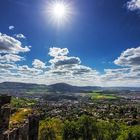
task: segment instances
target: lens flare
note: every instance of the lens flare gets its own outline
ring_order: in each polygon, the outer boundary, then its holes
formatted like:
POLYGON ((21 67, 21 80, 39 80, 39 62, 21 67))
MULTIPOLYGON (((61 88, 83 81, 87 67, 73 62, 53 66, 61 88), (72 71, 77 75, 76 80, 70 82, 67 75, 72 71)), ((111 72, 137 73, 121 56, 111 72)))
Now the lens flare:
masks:
POLYGON ((53 1, 48 4, 48 8, 47 9, 48 16, 52 23, 59 25, 61 25, 69 21, 73 13, 72 13, 73 11, 71 5, 65 1, 59 0, 55 0, 57 1, 53 1))

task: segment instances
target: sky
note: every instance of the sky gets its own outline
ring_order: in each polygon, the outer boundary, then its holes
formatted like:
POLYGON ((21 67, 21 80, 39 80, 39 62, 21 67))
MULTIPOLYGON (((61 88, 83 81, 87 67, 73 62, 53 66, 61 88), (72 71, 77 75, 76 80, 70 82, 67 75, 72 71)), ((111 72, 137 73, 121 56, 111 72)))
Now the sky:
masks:
POLYGON ((0 82, 10 81, 15 82, 20 82, 44 84, 51 84, 63 82, 74 85, 87 86, 127 86, 140 87, 140 9, 140 0, 0 0, 0 82), (54 5, 63 3, 64 7, 59 9, 54 14, 54 5), (64 9, 63 15, 58 15, 61 11, 62 13, 64 9))

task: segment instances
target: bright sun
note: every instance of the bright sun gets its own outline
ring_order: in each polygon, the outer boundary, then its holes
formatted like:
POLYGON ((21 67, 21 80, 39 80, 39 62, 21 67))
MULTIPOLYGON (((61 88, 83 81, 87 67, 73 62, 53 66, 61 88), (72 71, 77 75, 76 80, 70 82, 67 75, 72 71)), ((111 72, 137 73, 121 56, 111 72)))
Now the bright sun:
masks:
POLYGON ((52 22, 58 25, 64 24, 65 23, 70 20, 70 19, 72 12, 71 6, 67 3, 61 0, 62 1, 58 0, 54 0, 56 1, 51 1, 53 2, 49 3, 48 8, 48 13, 50 18, 52 22))
POLYGON ((65 18, 67 11, 66 6, 62 3, 57 3, 55 4, 54 4, 52 8, 53 8, 52 11, 53 16, 54 16, 59 19, 62 18, 60 19, 65 18))

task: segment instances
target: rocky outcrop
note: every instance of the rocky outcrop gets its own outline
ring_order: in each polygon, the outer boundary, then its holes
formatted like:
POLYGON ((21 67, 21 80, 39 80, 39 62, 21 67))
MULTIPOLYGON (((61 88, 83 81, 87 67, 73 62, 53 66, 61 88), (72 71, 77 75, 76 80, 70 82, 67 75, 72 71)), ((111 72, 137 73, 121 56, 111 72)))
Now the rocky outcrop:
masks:
POLYGON ((11 98, 12 97, 3 95, 1 96, 0 97, 0 135, 5 131, 7 130, 9 126, 9 122, 11 109, 9 105, 11 100, 11 98))
POLYGON ((20 124, 22 125, 16 128, 14 128, 10 130, 8 130, 3 133, 4 137, 4 140, 29 140, 29 127, 28 123, 24 123, 26 124, 20 124))
POLYGON ((9 129, 9 125, 11 110, 10 105, 11 97, 6 95, 2 95, 1 97, 0 95, 0 140, 38 140, 38 136, 39 122, 39 117, 36 115, 35 114, 29 115, 28 119, 24 121, 24 123, 14 127, 15 128, 9 129))

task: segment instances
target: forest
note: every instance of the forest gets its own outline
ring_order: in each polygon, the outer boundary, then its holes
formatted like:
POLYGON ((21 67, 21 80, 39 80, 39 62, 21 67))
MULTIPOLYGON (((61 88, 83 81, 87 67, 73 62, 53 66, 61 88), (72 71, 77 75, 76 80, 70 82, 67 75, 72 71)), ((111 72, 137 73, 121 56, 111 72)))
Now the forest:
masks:
POLYGON ((41 121, 40 123, 39 136, 39 140, 139 140, 140 138, 140 126, 126 126, 125 124, 117 123, 113 121, 111 121, 95 120, 94 118, 84 115, 79 118, 80 119, 74 120, 75 119, 69 120, 65 120, 63 121, 57 118, 46 118, 46 119, 41 121))

